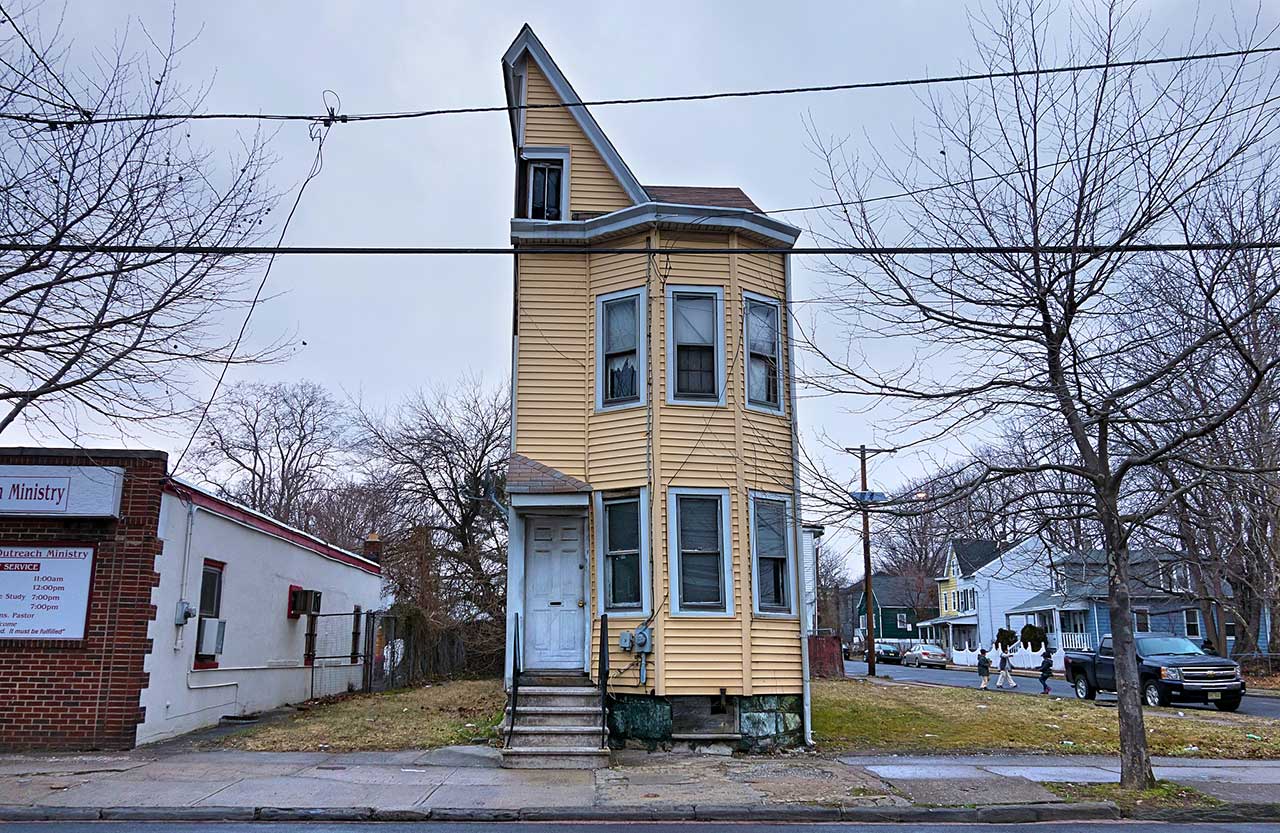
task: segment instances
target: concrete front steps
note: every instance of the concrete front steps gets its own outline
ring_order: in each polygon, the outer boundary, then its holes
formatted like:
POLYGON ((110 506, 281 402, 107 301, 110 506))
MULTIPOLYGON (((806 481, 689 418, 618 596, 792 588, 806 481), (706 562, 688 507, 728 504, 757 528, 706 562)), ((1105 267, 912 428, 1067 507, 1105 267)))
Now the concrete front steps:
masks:
POLYGON ((599 689, 591 684, 585 675, 575 674, 553 675, 521 675, 517 696, 516 712, 512 716, 509 705, 501 728, 504 745, 502 752, 502 766, 508 768, 537 769, 593 769, 608 766, 607 730, 603 729, 599 689))

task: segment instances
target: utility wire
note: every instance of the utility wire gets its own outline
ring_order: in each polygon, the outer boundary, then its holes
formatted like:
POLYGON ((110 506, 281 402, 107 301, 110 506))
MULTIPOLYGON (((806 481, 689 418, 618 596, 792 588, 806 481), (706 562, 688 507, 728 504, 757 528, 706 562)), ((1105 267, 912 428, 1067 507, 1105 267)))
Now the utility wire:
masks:
POLYGON ((1179 253, 1270 250, 1280 249, 1280 240, 1126 244, 949 246, 861 246, 789 247, 780 246, 750 247, 594 247, 580 245, 475 247, 455 246, 174 246, 0 243, 0 252, 96 254, 138 254, 248 256, 306 255, 311 256, 499 256, 617 254, 644 255, 753 255, 765 254, 815 256, 847 255, 862 256, 997 255, 1007 254, 1082 255, 1149 253, 1179 253))
POLYGON ((283 223, 277 241, 276 251, 271 254, 234 342, 223 361, 213 389, 202 407, 201 413, 181 453, 172 467, 177 472, 200 430, 219 392, 232 361, 238 350, 254 312, 259 302, 286 233, 308 186, 320 173, 323 168, 323 148, 330 126, 321 128, 317 127, 313 135, 317 142, 316 152, 311 169, 300 185, 290 210, 283 223))
POLYGON ((936 84, 1008 79, 1032 76, 1150 66, 1259 55, 1280 52, 1280 47, 1255 47, 1246 49, 1111 62, 1102 62, 1020 70, 836 84, 658 96, 602 99, 573 103, 564 102, 426 109, 407 111, 343 114, 332 111, 323 114, 205 113, 143 113, 95 114, 79 119, 68 119, 50 114, 8 112, 0 114, 0 119, 59 127, 139 121, 184 120, 241 120, 306 121, 326 124, 414 119, 441 116, 530 110, 698 101, 922 86, 936 84))

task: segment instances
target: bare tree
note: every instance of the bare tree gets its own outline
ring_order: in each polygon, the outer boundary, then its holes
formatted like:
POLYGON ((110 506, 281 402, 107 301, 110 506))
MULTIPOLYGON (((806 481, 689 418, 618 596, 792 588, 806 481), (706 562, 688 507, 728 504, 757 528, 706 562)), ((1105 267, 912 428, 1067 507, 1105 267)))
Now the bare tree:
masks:
POLYGON ((56 38, 41 41, 38 12, 12 15, 0 38, 0 112, 23 114, 4 123, 0 143, 0 431, 21 423, 34 433, 75 434, 84 420, 98 426, 168 418, 191 409, 192 372, 206 365, 263 358, 267 353, 238 353, 218 326, 223 313, 249 302, 245 276, 253 261, 223 254, 166 254, 149 250, 154 246, 239 246, 257 241, 275 198, 263 181, 269 161, 260 135, 246 137, 237 159, 218 158, 192 141, 190 124, 182 119, 97 122, 72 126, 66 122, 118 113, 190 113, 200 105, 201 92, 184 90, 173 78, 180 47, 144 36, 146 51, 132 52, 123 36, 115 54, 86 56, 74 64, 56 38), (103 253, 102 246, 140 247, 131 253, 103 253), (54 251, 54 246, 83 247, 75 251, 54 251), (6 247, 35 245, 29 252, 6 247))
MULTIPOLYGON (((1185 218, 1216 182, 1249 176, 1275 130, 1274 73, 1255 56, 1152 67, 1115 65, 1155 53, 1142 45, 1143 27, 1126 1, 1100 4, 1096 15, 1052 8, 1039 0, 1008 0, 994 16, 974 21, 983 68, 995 73, 1071 64, 1106 64, 1107 70, 1009 77, 942 90, 930 100, 930 132, 912 138, 904 174, 873 155, 867 165, 850 159, 839 142, 821 142, 833 193, 845 207, 834 212, 824 234, 853 246, 883 248, 886 234, 938 249, 938 255, 873 255, 829 263, 837 314, 863 346, 857 364, 810 344, 827 365, 812 382, 832 393, 867 395, 903 405, 903 430, 926 428, 930 437, 959 437, 996 427, 1027 439, 1020 448, 980 452, 961 478, 896 511, 943 503, 989 482, 1021 483, 1026 495, 1047 495, 1040 474, 1053 472, 1067 482, 1070 497, 1054 510, 1067 515, 1081 494, 1105 552, 1119 701, 1122 783, 1129 788, 1152 785, 1133 634, 1130 549, 1135 530, 1167 510, 1179 494, 1141 492, 1138 473, 1175 458, 1204 471, 1214 463, 1194 453, 1200 440, 1224 428, 1258 393, 1277 365, 1235 337, 1242 322, 1273 303, 1280 285, 1272 275, 1255 293, 1244 292, 1231 275, 1239 250, 1230 240, 1217 252, 1140 253, 1132 245, 1199 241, 1185 218), (1243 383, 1172 420, 1155 402, 1210 354, 1243 383), (874 175, 914 194, 895 209, 862 201, 874 175), (1197 304, 1163 309, 1170 282, 1197 304), (883 366, 884 357, 903 356, 902 344, 912 356, 899 367, 883 366), (1055 27, 1069 13, 1069 32, 1055 27)), ((859 508, 833 488, 828 497, 851 513, 859 508)))
POLYGON ((332 502, 331 488, 336 486, 340 464, 349 460, 352 432, 347 410, 320 385, 306 381, 287 383, 236 383, 213 402, 193 445, 192 470, 202 480, 212 485, 217 493, 288 524, 311 529, 317 501, 332 502))
POLYGON ((363 450, 395 490, 399 527, 388 533, 382 567, 393 595, 423 624, 426 641, 449 634, 459 635, 470 651, 469 666, 484 669, 499 662, 505 646, 506 518, 500 504, 506 460, 509 455, 510 403, 506 389, 488 390, 475 380, 451 389, 413 396, 389 414, 360 413, 363 450))

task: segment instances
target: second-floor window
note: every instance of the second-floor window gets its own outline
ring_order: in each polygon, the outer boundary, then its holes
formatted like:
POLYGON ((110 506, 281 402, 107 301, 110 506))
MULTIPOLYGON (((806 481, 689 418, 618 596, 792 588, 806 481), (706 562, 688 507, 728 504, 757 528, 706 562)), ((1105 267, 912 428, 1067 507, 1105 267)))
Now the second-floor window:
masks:
POLYGON ((643 367, 644 361, 643 290, 636 289, 600 296, 597 307, 599 351, 597 371, 599 375, 599 408, 643 403, 643 367))
POLYGON ((563 208, 561 204, 563 167, 560 161, 539 160, 528 163, 528 186, 529 200, 528 215, 530 219, 547 220, 561 220, 563 208))
POLYGON ((781 368, 780 305, 776 302, 758 297, 748 296, 745 302, 745 335, 748 356, 746 377, 748 403, 757 407, 773 410, 781 410, 781 368))
POLYGON ((670 401, 703 404, 723 404, 723 331, 722 316, 723 296, 720 290, 686 287, 670 289, 668 297, 670 343, 669 348, 674 355, 668 357, 673 371, 668 377, 670 401))

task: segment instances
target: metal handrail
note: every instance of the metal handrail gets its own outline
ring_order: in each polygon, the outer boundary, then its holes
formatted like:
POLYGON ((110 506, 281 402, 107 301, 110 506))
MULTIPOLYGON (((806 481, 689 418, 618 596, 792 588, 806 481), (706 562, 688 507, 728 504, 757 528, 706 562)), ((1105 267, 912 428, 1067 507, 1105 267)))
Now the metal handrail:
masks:
POLYGON ((514 615, 514 630, 512 674, 511 688, 509 702, 509 716, 504 748, 511 748, 511 740, 517 713, 519 680, 521 663, 521 638, 519 613, 517 611, 514 615))
POLYGON ((601 719, 601 748, 607 747, 607 695, 609 671, 609 639, 608 614, 601 614, 598 672, 600 693, 601 719))

